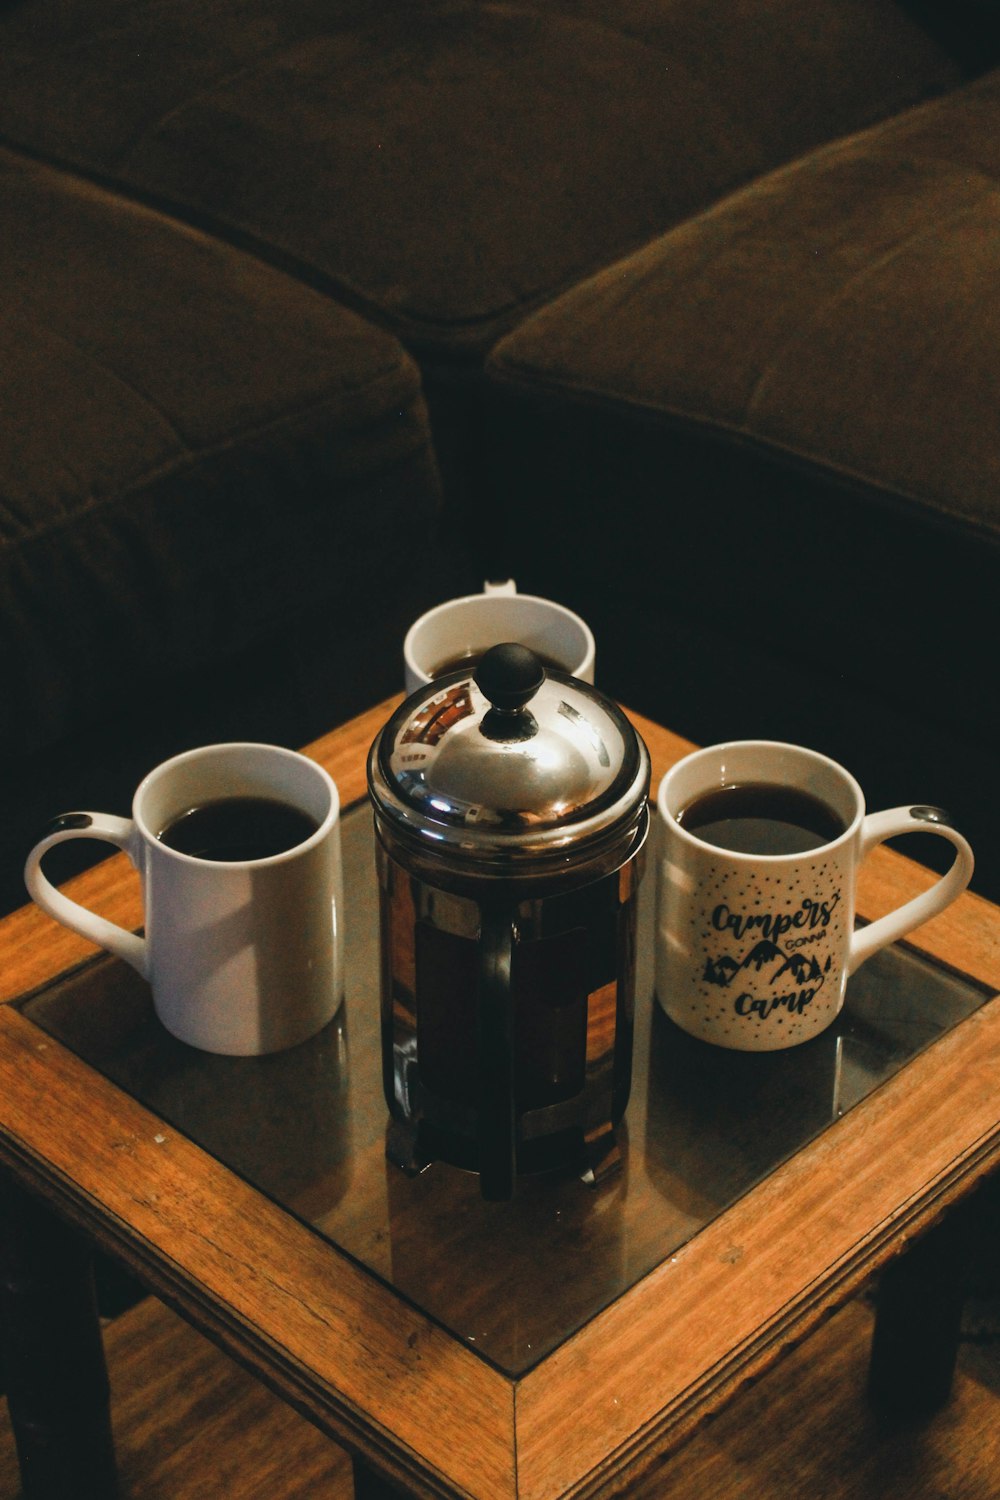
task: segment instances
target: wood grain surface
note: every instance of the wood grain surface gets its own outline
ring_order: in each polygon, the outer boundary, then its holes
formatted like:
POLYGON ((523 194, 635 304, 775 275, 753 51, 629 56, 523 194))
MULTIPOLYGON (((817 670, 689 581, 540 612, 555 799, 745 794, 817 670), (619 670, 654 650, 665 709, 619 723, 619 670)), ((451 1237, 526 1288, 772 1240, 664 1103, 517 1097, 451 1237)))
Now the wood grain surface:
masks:
POLYGON ((572 1339, 521 1382, 518 1392, 518 1458, 523 1498, 593 1492, 593 1470, 611 1478, 651 1439, 678 1441, 696 1422, 855 1292, 885 1261, 1000 1160, 1000 1000, 995 1000, 920 1056, 892 1081, 799 1153, 572 1339))
MULTIPOLYGON (((953 1397, 944 1409, 919 1425, 881 1422, 864 1398, 872 1313, 862 1300, 854 1300, 769 1374, 735 1399, 706 1430, 629 1486, 628 1500, 770 1500, 804 1496, 838 1500, 992 1500, 1000 1467, 1000 1387, 997 1364, 970 1344, 962 1353, 953 1397)), ((153 1298, 112 1322, 106 1336, 122 1500, 353 1500, 353 1479, 348 1456, 153 1298)), ((0 1500, 15 1500, 19 1487, 13 1440, 0 1412, 0 1500)))

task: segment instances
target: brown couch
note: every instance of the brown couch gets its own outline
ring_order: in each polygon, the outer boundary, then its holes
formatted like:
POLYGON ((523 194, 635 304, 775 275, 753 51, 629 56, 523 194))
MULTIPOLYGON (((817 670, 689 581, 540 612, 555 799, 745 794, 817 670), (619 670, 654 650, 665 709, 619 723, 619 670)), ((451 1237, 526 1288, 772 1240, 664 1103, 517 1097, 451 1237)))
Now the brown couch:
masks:
POLYGON ((501 342, 488 361, 515 568, 526 577, 532 549, 559 560, 553 587, 594 601, 594 628, 623 655, 631 638, 650 647, 623 671, 620 691, 635 704, 653 704, 698 740, 760 735, 812 743, 855 768, 873 803, 932 800, 950 807, 977 845, 979 887, 1000 896, 997 642, 1000 628, 1000 74, 996 72, 803 157, 730 196, 561 296, 501 342))
POLYGON ((415 609, 490 572, 506 572, 579 605, 599 630, 601 682, 698 737, 781 730, 841 752, 877 797, 984 803, 970 788, 995 768, 984 708, 970 704, 950 641, 924 654, 929 614, 965 611, 964 641, 985 636, 996 591, 995 301, 990 226, 998 25, 988 1, 832 0, 706 4, 698 0, 540 0, 520 6, 456 0, 7 0, 0 4, 0 349, 7 441, 0 450, 0 623, 6 892, 40 816, 79 801, 124 807, 133 779, 160 754, 211 733, 303 739, 398 681, 398 635, 415 609), (658 646, 647 670, 636 642, 658 646))

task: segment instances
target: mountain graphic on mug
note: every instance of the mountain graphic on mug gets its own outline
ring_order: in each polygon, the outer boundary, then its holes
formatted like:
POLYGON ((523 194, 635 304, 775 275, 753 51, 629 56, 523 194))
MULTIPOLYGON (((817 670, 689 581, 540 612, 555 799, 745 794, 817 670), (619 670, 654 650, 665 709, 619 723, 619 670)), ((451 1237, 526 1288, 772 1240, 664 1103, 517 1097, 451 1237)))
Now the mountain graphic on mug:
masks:
POLYGON ((831 962, 830 956, 822 969, 814 956, 797 953, 787 954, 770 939, 762 939, 739 961, 725 954, 716 959, 707 957, 703 977, 703 982, 728 988, 736 974, 752 968, 759 975, 766 965, 777 963, 778 967, 770 977, 770 982, 774 983, 789 972, 797 983, 822 984, 831 962))

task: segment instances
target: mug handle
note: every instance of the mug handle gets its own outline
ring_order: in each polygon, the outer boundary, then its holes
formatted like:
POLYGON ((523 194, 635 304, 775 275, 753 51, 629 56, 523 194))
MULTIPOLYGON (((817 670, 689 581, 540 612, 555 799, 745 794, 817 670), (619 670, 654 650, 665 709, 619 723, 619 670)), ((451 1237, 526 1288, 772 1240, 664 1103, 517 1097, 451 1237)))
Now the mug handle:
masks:
POLYGON ((511 989, 513 951, 516 935, 509 910, 483 908, 481 922, 481 956, 478 1003, 478 1070, 481 1094, 478 1106, 480 1191, 484 1200, 505 1201, 513 1197, 516 1168, 516 1115, 514 1093, 514 1058, 513 997, 511 989))
POLYGON ((108 814, 75 811, 56 818, 28 856, 24 872, 26 886, 35 903, 60 923, 126 961, 144 978, 149 979, 146 939, 106 919, 66 896, 50 883, 40 867, 45 853, 56 844, 78 838, 106 841, 123 850, 135 866, 136 829, 133 821, 108 814))
POLYGON ((851 975, 861 963, 881 948, 903 936, 944 909, 966 888, 973 873, 974 857, 968 841, 952 825, 949 815, 942 809, 924 806, 902 807, 868 815, 862 823, 860 859, 864 859, 875 846, 894 836, 916 832, 937 834, 955 846, 956 854, 950 869, 930 888, 893 911, 854 932, 848 957, 846 972, 851 975))

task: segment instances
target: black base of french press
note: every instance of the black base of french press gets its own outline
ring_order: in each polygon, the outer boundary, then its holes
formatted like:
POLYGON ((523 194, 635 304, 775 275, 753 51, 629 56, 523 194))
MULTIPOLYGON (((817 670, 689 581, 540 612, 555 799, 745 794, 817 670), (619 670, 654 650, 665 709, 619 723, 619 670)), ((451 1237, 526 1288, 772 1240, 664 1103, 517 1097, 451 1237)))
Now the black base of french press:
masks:
POLYGON ((419 1126, 403 1122, 391 1117, 386 1129, 385 1152, 386 1158, 408 1176, 415 1177, 424 1172, 434 1162, 435 1156, 421 1149, 419 1126))
MULTIPOLYGON (((581 1182, 590 1187, 597 1187, 622 1169, 623 1157, 618 1128, 608 1125, 582 1140, 580 1130, 568 1130, 522 1144, 518 1151, 517 1176, 532 1176, 558 1170, 575 1170, 581 1182)), ((386 1128, 385 1147, 386 1159, 408 1176, 417 1177, 437 1161, 478 1175, 477 1149, 472 1141, 427 1122, 406 1122, 391 1116, 386 1128)))
POLYGON ((615 1129, 610 1126, 586 1139, 584 1150, 586 1164, 580 1179, 589 1186, 597 1186, 619 1171, 622 1165, 622 1153, 615 1129))

